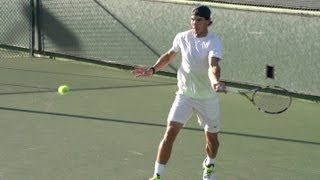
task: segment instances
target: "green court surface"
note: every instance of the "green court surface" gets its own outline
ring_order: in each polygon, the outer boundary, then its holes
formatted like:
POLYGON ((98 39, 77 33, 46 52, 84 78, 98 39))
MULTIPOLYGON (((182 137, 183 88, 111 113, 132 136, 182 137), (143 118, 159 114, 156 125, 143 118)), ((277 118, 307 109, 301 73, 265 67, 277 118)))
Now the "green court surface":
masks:
MULTIPOLYGON (((166 117, 176 92, 176 79, 157 75, 150 78, 133 78, 129 71, 72 61, 66 61, 41 58, 11 58, 0 61, 0 166, 0 179, 8 180, 146 180, 152 175, 156 149, 165 129, 166 117), (71 91, 65 96, 58 95, 56 90, 62 83, 70 86, 71 91)), ((259 111, 241 96, 234 94, 221 94, 222 114, 222 131, 220 135, 221 144, 216 168, 218 180, 320 180, 320 113, 319 104, 294 99, 293 103, 289 110, 279 115, 268 115, 259 111)), ((196 119, 192 118, 176 140, 172 156, 163 176, 163 180, 201 180, 201 163, 205 156, 203 132, 197 124, 196 119)))

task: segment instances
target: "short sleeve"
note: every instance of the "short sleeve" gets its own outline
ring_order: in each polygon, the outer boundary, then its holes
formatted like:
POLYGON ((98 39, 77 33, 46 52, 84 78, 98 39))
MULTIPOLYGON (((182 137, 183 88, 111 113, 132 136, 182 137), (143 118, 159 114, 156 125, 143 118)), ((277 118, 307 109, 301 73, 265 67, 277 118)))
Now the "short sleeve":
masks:
POLYGON ((173 44, 170 50, 175 52, 177 52, 175 53, 180 52, 180 48, 179 43, 180 45, 180 36, 181 35, 177 34, 174 39, 173 44))
POLYGON ((215 57, 221 59, 222 59, 223 55, 223 48, 220 40, 216 35, 212 40, 211 45, 210 43, 209 58, 215 57))

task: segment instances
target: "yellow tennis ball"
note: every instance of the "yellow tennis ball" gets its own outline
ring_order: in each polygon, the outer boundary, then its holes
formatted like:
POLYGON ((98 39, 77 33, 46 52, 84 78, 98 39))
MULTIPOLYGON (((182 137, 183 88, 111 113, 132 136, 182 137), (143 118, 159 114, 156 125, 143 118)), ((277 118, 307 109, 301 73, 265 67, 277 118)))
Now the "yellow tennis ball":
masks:
POLYGON ((61 85, 60 87, 59 85, 58 92, 60 95, 65 95, 67 92, 68 94, 69 88, 67 85, 61 85))

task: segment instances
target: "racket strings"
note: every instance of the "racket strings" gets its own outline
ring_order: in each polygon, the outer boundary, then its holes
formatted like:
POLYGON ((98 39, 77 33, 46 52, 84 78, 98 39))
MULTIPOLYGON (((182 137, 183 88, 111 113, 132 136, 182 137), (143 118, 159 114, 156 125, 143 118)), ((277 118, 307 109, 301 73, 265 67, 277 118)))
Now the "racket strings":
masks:
POLYGON ((291 102, 291 97, 284 94, 275 94, 271 92, 261 92, 259 91, 254 94, 253 99, 254 104, 259 108, 264 111, 272 113, 282 112, 284 111, 290 106, 291 102))

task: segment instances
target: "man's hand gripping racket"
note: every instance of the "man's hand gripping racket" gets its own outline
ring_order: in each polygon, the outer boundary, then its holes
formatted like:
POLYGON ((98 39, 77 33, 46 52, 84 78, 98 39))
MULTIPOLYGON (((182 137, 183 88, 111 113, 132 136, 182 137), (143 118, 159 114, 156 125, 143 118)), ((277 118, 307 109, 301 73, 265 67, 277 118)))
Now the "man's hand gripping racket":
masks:
POLYGON ((213 88, 216 92, 220 92, 227 93, 227 90, 225 84, 226 83, 220 82, 213 84, 213 88))

